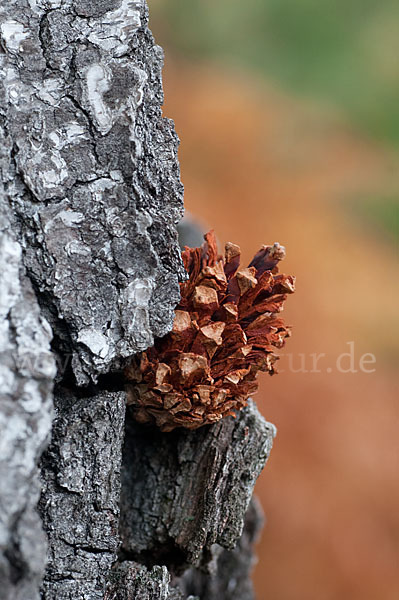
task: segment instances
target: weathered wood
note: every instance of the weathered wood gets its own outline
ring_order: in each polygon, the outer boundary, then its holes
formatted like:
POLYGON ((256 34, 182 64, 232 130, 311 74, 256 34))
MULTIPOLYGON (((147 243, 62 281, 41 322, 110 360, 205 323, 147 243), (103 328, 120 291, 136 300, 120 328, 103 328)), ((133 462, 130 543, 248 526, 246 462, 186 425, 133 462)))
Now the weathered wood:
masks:
POLYGON ((257 539, 263 524, 263 514, 257 500, 253 498, 246 514, 243 533, 235 549, 229 550, 218 548, 214 550, 216 560, 210 564, 207 570, 190 568, 175 582, 178 588, 184 595, 193 594, 204 600, 212 600, 219 598, 226 600, 254 600, 254 591, 251 579, 251 574, 255 561, 253 546, 257 539))
POLYGON ((105 596, 105 600, 132 600, 136 599, 145 600, 199 600, 191 596, 183 595, 179 590, 171 586, 171 577, 166 567, 155 566, 150 570, 138 563, 131 561, 118 563, 111 575, 109 585, 105 596))
POLYGON ((191 431, 181 429, 165 434, 156 429, 146 428, 127 419, 126 436, 123 455, 120 528, 122 541, 122 554, 151 566, 155 564, 166 564, 175 572, 191 565, 207 564, 212 558, 212 549, 215 543, 227 549, 233 549, 242 533, 245 515, 252 495, 254 484, 266 461, 272 446, 274 427, 264 421, 251 400, 249 405, 239 413, 237 419, 227 418, 214 425, 191 431))

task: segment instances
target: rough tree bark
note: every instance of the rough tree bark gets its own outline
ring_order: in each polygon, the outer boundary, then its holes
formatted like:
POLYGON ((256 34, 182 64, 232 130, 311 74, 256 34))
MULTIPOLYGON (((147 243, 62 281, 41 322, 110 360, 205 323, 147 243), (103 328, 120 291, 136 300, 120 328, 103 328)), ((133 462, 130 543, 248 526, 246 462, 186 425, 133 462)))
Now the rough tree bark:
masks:
POLYGON ((162 53, 148 29, 148 10, 144 0, 7 0, 0 8, 0 283, 0 578, 2 598, 9 600, 185 599, 196 593, 202 598, 253 598, 249 575, 252 562, 252 546, 261 518, 251 500, 254 483, 270 451, 275 428, 264 421, 252 403, 238 417, 195 432, 177 431, 169 435, 139 426, 126 415, 123 379, 120 372, 127 359, 170 330, 184 272, 180 258, 176 226, 183 212, 183 194, 177 157, 178 140, 171 121, 162 117, 162 53))

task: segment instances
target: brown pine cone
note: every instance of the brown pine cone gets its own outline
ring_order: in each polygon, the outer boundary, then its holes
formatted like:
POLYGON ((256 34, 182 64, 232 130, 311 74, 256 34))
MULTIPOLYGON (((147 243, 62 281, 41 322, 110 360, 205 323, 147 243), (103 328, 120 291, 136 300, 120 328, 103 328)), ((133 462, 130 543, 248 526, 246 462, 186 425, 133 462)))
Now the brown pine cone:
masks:
POLYGON ((142 423, 155 423, 164 431, 170 431, 177 427, 194 429, 232 415, 246 405, 248 397, 257 391, 256 375, 258 371, 276 372, 274 364, 278 358, 273 347, 281 348, 290 334, 290 329, 279 316, 288 293, 294 293, 295 277, 278 274, 277 263, 285 257, 285 249, 276 243, 272 246, 263 246, 255 256, 248 268, 239 269, 240 247, 231 243, 226 244, 224 259, 218 255, 215 235, 212 231, 205 235, 205 242, 201 248, 186 248, 182 254, 185 267, 189 275, 188 281, 181 284, 181 300, 177 308, 172 332, 156 341, 155 346, 135 357, 125 371, 128 382, 128 404, 132 406, 135 418, 142 423))

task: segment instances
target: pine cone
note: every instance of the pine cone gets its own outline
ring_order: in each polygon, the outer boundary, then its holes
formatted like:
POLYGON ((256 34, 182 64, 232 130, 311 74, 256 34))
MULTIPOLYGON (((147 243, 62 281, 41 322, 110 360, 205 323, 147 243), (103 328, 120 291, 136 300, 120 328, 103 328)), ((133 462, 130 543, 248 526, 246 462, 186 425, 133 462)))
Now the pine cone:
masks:
POLYGON ((205 235, 205 242, 201 248, 186 248, 182 254, 185 267, 189 275, 188 281, 181 284, 181 300, 177 308, 172 332, 156 341, 155 346, 135 357, 125 372, 128 383, 128 404, 132 406, 135 418, 142 423, 155 423, 164 431, 170 431, 177 427, 194 429, 232 415, 246 405, 248 397, 257 391, 256 375, 258 371, 276 372, 274 364, 278 358, 272 348, 281 348, 291 332, 279 315, 287 295, 294 292, 295 277, 278 274, 277 263, 285 257, 285 249, 276 243, 272 246, 263 246, 255 256, 248 268, 239 269, 240 247, 231 243, 226 244, 224 259, 218 255, 214 231, 205 235))

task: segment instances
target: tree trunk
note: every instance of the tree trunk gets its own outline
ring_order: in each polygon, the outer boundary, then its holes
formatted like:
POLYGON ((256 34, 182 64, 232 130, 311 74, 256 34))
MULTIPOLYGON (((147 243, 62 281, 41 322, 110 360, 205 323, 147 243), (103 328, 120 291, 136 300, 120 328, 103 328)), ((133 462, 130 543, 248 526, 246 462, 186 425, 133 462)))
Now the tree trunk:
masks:
POLYGON ((193 432, 178 431, 167 435, 135 424, 126 413, 122 369, 129 357, 153 344, 154 338, 170 331, 181 280, 186 276, 180 258, 176 226, 184 210, 177 155, 178 140, 172 122, 162 117, 162 50, 155 44, 147 26, 148 12, 145 0, 8 0, 0 9, 0 229, 1 233, 0 344, 0 480, 0 579, 4 600, 172 599, 197 594, 202 598, 252 598, 251 586, 248 578, 252 561, 251 549, 261 518, 253 505, 247 512, 256 479, 269 454, 275 429, 264 421, 252 403, 235 419, 193 432))

